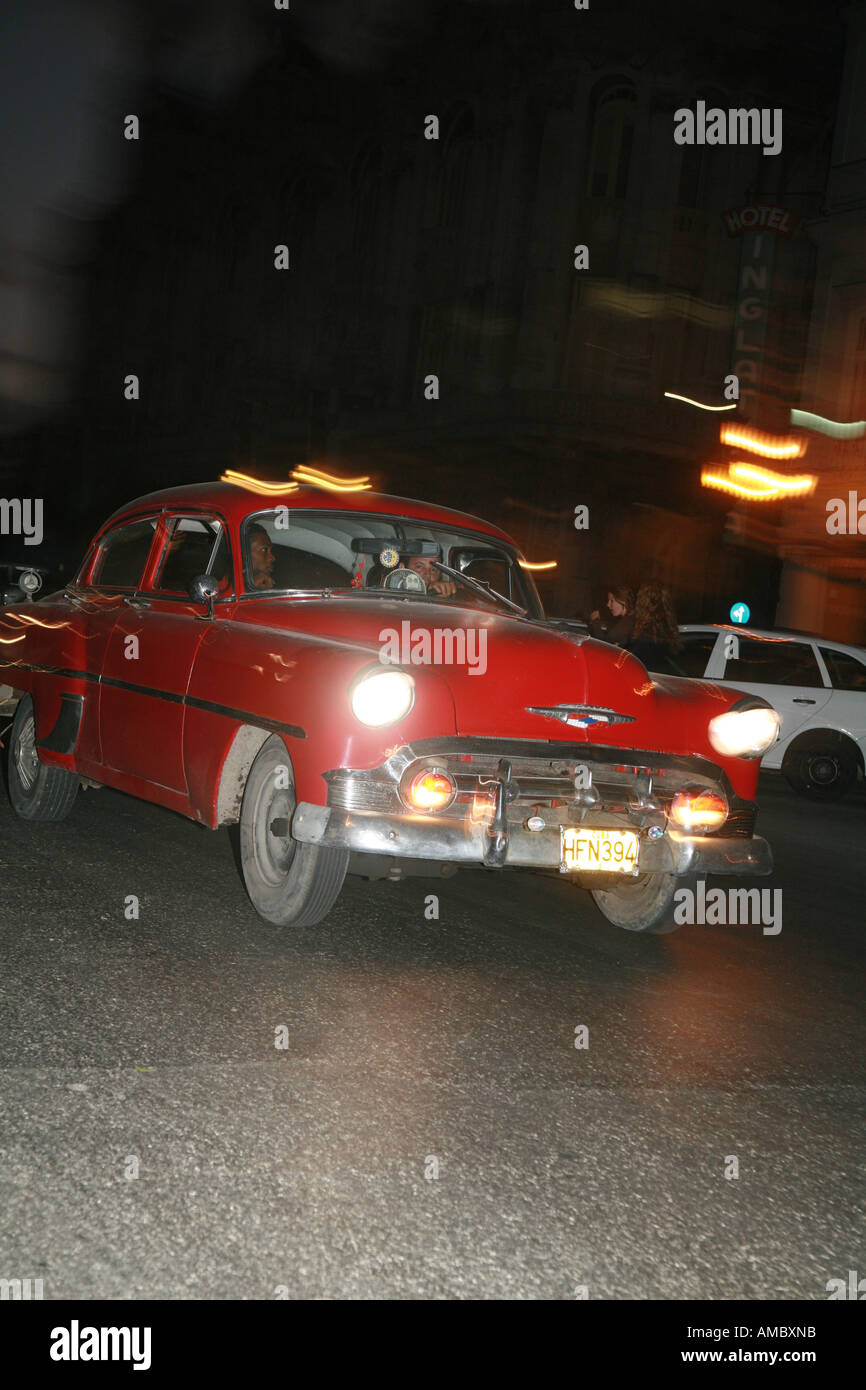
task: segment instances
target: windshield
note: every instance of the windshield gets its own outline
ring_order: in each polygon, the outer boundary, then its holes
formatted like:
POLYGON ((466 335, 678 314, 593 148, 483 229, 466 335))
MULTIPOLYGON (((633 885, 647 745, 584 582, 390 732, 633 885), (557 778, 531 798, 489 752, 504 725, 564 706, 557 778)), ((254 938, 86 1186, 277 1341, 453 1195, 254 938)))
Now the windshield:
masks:
POLYGON ((242 528, 243 579, 245 595, 331 590, 387 598, 395 596, 542 616, 541 606, 531 578, 521 566, 514 548, 482 534, 399 517, 280 507, 259 511, 246 518, 242 528))

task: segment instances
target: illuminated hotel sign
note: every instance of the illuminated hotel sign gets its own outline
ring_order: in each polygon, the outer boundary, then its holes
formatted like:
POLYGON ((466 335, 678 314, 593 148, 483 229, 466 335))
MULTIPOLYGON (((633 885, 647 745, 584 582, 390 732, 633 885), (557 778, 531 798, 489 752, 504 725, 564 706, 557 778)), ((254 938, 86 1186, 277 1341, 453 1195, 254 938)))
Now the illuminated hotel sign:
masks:
POLYGON ((754 412, 760 388, 770 296, 770 289, 776 237, 771 233, 790 235, 798 219, 794 211, 770 204, 753 204, 730 210, 723 214, 730 236, 742 236, 742 246, 738 296, 734 329, 734 371, 740 382, 741 413, 747 417, 754 412))
POLYGON ((747 415, 753 412, 759 394, 768 314, 770 285, 775 240, 765 232, 745 232, 743 240, 738 296, 734 330, 734 371, 740 383, 741 412, 747 415))
POLYGON ((740 287, 737 298, 737 316, 734 321, 734 372, 740 380, 741 415, 747 417, 754 413, 759 394, 770 301, 770 281, 776 249, 776 235, 791 236, 799 222, 798 214, 789 207, 779 207, 773 203, 746 203, 744 207, 731 207, 722 215, 730 236, 742 236, 742 250, 740 260, 740 287))
POLYGON ((738 236, 748 231, 765 229, 774 231, 785 236, 790 236, 799 224, 799 215, 792 210, 777 205, 765 204, 751 204, 725 211, 722 216, 730 236, 738 236))

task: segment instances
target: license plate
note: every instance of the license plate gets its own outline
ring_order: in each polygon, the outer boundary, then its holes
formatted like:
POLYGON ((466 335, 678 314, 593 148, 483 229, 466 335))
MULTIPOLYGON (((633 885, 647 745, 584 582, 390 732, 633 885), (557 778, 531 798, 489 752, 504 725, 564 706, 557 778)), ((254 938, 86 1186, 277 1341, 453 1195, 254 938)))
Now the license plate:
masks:
POLYGON ((638 832, 623 830, 562 827, 561 835, 561 871, 575 870, 631 874, 636 873, 638 861, 638 832))

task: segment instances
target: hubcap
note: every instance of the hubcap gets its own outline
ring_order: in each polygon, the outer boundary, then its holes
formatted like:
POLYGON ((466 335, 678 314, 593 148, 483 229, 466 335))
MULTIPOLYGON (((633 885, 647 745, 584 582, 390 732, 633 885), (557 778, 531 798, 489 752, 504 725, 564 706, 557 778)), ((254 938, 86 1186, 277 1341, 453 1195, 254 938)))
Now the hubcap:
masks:
POLYGON ((264 780, 260 790, 255 814, 257 856, 261 873, 265 880, 274 886, 279 886, 284 880, 291 866, 297 846, 289 834, 277 834, 275 830, 288 829, 295 809, 294 788, 275 788, 272 773, 264 780))
POLYGON ((23 723, 18 733, 14 753, 15 765, 20 783, 26 791, 30 791, 35 784, 39 768, 39 761, 36 743, 34 718, 31 714, 23 723))
POLYGON ((808 767, 810 779, 819 786, 828 786, 833 784, 839 776, 839 766, 835 759, 828 755, 820 755, 811 760, 808 767))

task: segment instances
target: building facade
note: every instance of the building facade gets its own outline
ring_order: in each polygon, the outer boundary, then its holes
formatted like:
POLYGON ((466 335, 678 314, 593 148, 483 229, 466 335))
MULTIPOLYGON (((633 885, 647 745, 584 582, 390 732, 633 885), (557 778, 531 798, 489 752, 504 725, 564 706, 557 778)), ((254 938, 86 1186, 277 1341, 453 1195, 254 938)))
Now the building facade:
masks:
POLYGON ((74 504, 86 524, 137 488, 214 475, 230 465, 278 478, 298 461, 327 460, 337 471, 369 471, 384 489, 464 506, 503 522, 535 558, 559 560, 544 594, 554 612, 585 610, 600 587, 659 575, 672 585, 684 617, 720 617, 749 584, 757 617, 773 620, 779 546, 724 544, 730 502, 700 488, 700 468, 719 456, 719 416, 665 398, 670 391, 717 406, 738 360, 745 238, 731 234, 731 209, 770 204, 787 210, 798 229, 790 237, 771 233, 758 382, 744 370, 738 415, 767 426, 802 397, 820 236, 843 32, 836 9, 799 1, 762 20, 744 2, 684 20, 678 3, 636 7, 626 25, 620 9, 582 12, 542 1, 530 6, 457 5, 381 70, 350 75, 332 70, 288 40, 233 102, 207 112, 155 91, 143 113, 137 191, 109 221, 87 284, 85 345, 75 412, 50 423, 27 444, 31 467, 75 471, 74 504), (701 102, 720 108, 782 108, 783 150, 768 157, 757 144, 677 145, 674 112, 701 102), (140 399, 126 401, 121 382, 130 371, 141 379, 140 399), (589 528, 573 526, 577 505, 589 507, 589 528), (277 246, 287 247, 289 269, 274 269, 277 246))

